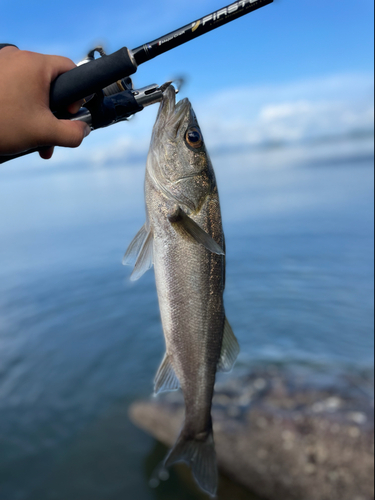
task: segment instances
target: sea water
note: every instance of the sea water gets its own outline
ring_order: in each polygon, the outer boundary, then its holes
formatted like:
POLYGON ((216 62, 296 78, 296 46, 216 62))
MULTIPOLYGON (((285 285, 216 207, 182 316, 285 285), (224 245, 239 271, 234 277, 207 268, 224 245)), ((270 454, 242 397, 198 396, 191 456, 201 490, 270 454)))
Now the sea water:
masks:
MULTIPOLYGON (((188 499, 203 498, 193 491, 188 491, 176 475, 158 491, 148 487, 151 472, 166 451, 130 422, 127 409, 133 401, 152 395, 152 380, 165 351, 153 274, 151 270, 136 283, 129 282, 130 268, 121 267, 122 254, 144 221, 143 181, 144 167, 140 164, 93 169, 71 163, 69 167, 18 168, 14 161, 0 168, 0 499, 51 500, 188 499)), ((324 372, 373 373, 373 165, 371 160, 286 165, 251 165, 241 156, 235 160, 213 156, 220 191, 227 252, 226 312, 241 345, 238 367, 272 363, 304 365, 324 372)), ((236 498, 254 498, 248 494, 238 492, 236 498)))

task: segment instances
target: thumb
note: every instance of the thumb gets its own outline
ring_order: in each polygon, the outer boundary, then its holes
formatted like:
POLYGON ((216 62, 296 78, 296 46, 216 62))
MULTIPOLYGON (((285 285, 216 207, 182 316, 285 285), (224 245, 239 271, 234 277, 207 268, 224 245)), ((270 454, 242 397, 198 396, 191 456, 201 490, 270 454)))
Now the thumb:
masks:
POLYGON ((79 146, 82 142, 84 138, 88 136, 92 129, 85 123, 81 121, 60 120, 56 120, 53 129, 51 127, 48 137, 48 144, 50 144, 58 146, 74 148, 79 146))

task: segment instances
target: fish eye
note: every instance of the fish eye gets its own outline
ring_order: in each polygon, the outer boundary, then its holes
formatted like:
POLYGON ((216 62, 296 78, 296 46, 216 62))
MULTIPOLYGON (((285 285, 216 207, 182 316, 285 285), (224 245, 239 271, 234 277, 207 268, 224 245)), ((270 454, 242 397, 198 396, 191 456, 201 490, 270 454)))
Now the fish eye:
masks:
POLYGON ((188 129, 188 130, 185 137, 187 144, 194 148, 199 148, 202 146, 203 142, 203 138, 201 133, 198 128, 194 127, 195 128, 188 129))

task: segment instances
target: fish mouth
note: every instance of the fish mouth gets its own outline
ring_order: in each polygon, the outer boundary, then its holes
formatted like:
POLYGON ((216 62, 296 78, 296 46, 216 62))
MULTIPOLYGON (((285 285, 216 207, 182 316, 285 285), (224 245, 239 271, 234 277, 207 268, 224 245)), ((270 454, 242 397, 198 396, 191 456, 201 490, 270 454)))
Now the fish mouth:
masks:
POLYGON ((191 105, 189 99, 186 98, 176 103, 176 93, 175 88, 171 85, 164 93, 157 120, 158 127, 162 129, 172 138, 176 138, 179 134, 182 125, 185 121, 186 116, 190 114, 191 110, 191 105))

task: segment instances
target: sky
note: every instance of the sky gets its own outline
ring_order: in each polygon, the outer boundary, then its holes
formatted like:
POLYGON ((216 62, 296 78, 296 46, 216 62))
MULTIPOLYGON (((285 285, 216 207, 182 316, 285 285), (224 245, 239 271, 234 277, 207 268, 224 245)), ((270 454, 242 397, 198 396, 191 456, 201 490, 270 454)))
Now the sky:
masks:
MULTIPOLYGON (((181 92, 181 97, 190 97, 210 147, 258 147, 263 144, 293 142, 340 135, 363 139, 373 128, 373 28, 374 5, 372 0, 275 0, 274 3, 140 66, 133 80, 136 88, 155 83, 161 84, 172 78, 185 77, 186 82, 181 92)), ((21 0, 1 0, 0 30, 2 41, 17 44, 20 48, 51 54, 64 55, 78 62, 90 48, 100 42, 109 54, 123 46, 133 48, 156 38, 222 7, 225 2, 217 0, 201 0, 197 2, 177 2, 170 0, 148 0, 107 4, 96 0, 75 2, 69 0, 52 2, 21 0)), ((97 165, 118 159, 129 160, 146 154, 157 106, 139 113, 133 120, 91 134, 77 151, 58 150, 51 164, 76 161, 93 162, 97 165)), ((17 165, 42 165, 41 161, 35 154, 32 160, 19 159, 17 165)))

